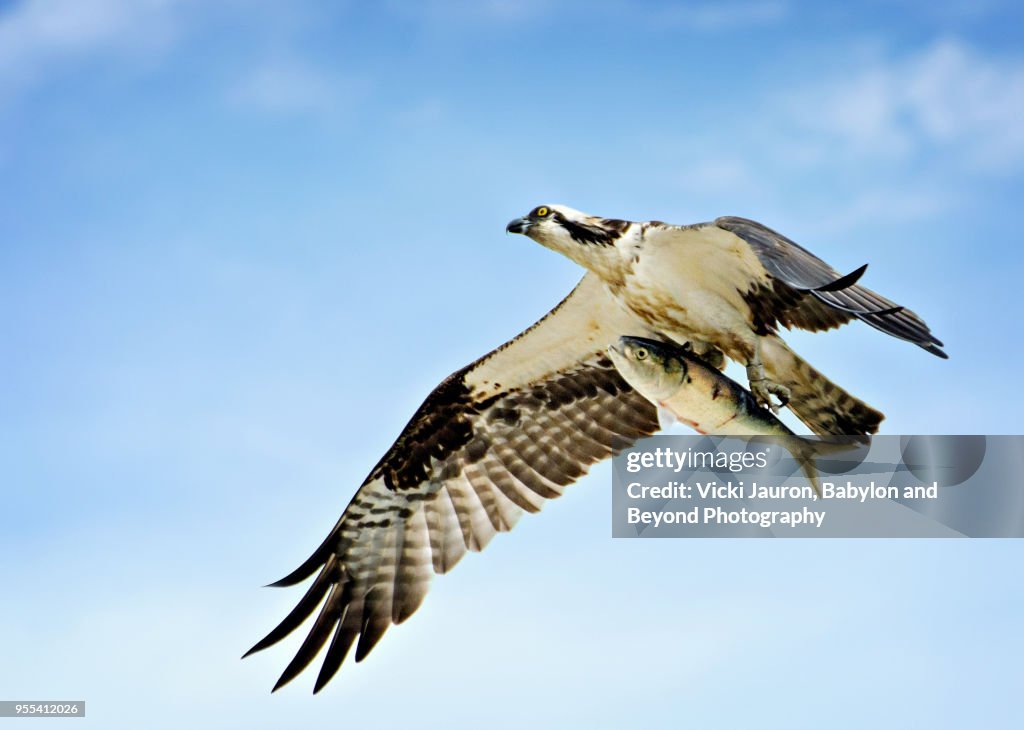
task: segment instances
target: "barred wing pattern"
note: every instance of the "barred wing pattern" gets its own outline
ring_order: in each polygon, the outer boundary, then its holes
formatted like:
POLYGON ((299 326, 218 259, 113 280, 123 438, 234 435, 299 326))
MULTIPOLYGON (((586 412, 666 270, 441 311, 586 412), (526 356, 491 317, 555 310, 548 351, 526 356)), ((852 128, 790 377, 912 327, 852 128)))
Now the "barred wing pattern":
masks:
POLYGON ((625 383, 605 354, 605 347, 621 334, 646 332, 645 328, 616 304, 596 277, 589 273, 564 301, 529 330, 443 381, 429 396, 353 498, 326 540, 301 567, 274 585, 290 586, 316 574, 314 581, 291 613, 246 655, 271 646, 289 635, 323 604, 305 640, 273 689, 278 689, 305 669, 331 640, 313 690, 317 692, 335 675, 354 644, 356 662, 364 658, 390 626, 406 620, 421 604, 433 574, 448 572, 467 551, 480 551, 496 533, 511 529, 523 512, 537 512, 596 463, 659 429, 656 408, 625 383))

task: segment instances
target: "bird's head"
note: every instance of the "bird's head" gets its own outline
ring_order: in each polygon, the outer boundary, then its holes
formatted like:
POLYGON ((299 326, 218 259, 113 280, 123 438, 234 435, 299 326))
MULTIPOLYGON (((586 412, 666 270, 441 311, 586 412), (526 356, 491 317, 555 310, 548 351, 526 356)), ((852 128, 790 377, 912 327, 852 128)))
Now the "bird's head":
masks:
POLYGON ((523 234, 548 248, 558 252, 591 269, 591 262, 601 257, 600 249, 612 249, 615 243, 631 225, 628 221, 595 217, 562 205, 542 205, 535 208, 527 215, 510 221, 506 228, 506 232, 523 234))

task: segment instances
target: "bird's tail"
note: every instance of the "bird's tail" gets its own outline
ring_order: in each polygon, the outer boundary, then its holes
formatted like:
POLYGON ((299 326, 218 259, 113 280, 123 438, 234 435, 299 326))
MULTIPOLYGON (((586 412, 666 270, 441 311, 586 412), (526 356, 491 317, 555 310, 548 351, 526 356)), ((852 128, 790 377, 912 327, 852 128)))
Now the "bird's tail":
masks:
POLYGON ((791 392, 789 407, 816 435, 858 435, 875 433, 884 418, 883 414, 845 391, 812 367, 795 353, 777 336, 769 336, 761 339, 761 354, 767 378, 789 388, 791 392))

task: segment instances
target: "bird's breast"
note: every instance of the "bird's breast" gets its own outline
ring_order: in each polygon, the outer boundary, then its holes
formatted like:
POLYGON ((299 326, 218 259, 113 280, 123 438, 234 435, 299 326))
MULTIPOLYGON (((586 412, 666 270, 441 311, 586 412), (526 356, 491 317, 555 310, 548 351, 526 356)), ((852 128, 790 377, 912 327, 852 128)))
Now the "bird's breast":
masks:
POLYGON ((628 268, 620 285, 611 288, 623 304, 649 325, 679 341, 701 341, 711 343, 728 352, 732 350, 737 337, 744 340, 750 336, 752 321, 750 306, 742 295, 758 282, 767 282, 767 274, 748 247, 732 245, 733 236, 717 229, 706 234, 699 230, 655 246, 649 240, 628 268))

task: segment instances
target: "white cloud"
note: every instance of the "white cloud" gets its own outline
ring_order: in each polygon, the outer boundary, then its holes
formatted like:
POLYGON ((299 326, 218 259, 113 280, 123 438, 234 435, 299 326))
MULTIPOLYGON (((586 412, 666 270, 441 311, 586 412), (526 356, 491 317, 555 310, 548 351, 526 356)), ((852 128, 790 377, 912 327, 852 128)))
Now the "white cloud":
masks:
POLYGON ((654 13, 653 18, 661 28, 667 26, 705 32, 720 31, 740 27, 758 26, 776 23, 785 17, 789 11, 788 3, 777 0, 749 0, 740 2, 714 3, 667 8, 660 12, 654 13))
POLYGON ((937 45, 911 67, 907 83, 908 102, 923 133, 936 142, 966 145, 969 153, 968 162, 985 168, 1024 163, 1024 60, 1002 61, 979 58, 958 44, 948 42, 937 45))
POLYGON ((0 92, 10 93, 37 82, 56 66, 94 53, 125 49, 163 47, 173 35, 175 10, 190 0, 26 0, 0 16, 0 92))
POLYGON ((922 13, 928 20, 935 19, 941 21, 957 23, 969 22, 989 18, 997 13, 1008 9, 1013 5, 1005 0, 944 0, 940 3, 923 3, 916 10, 922 13))
POLYGON ((953 40, 938 41, 911 58, 887 63, 878 62, 848 78, 836 78, 799 94, 791 111, 799 124, 822 142, 853 155, 866 155, 871 158, 906 159, 939 151, 951 157, 951 162, 971 172, 991 172, 1018 169, 1024 159, 1024 59, 986 57, 953 40))
POLYGON ((737 157, 718 157, 699 161, 695 164, 688 166, 680 181, 680 186, 689 193, 712 194, 735 194, 739 192, 749 193, 760 188, 756 176, 747 162, 737 157))
POLYGON ((416 0, 412 2, 408 0, 389 0, 384 4, 388 11, 401 18, 417 21, 438 28, 460 27, 477 23, 489 24, 513 22, 519 22, 542 15, 555 7, 567 4, 558 0, 416 0))
MULTIPOLYGON (((110 54, 163 52, 169 48, 185 26, 185 10, 204 8, 193 0, 27 0, 0 16, 0 100, 44 80, 47 76, 77 63, 110 54)), ((365 83, 325 74, 305 63, 290 60, 269 62, 253 70, 228 91, 229 98, 237 102, 273 112, 288 113, 342 109, 365 89, 365 83)))
POLYGON ((909 190, 876 187, 862 192, 850 200, 840 199, 821 216, 813 227, 813 232, 824 234, 840 233, 864 226, 876 226, 887 223, 906 223, 931 217, 949 208, 952 204, 945 193, 933 189, 909 190))
POLYGON ((976 192, 971 181, 1024 171, 1024 57, 995 56, 953 40, 940 40, 899 58, 881 56, 877 51, 859 63, 846 62, 846 72, 807 69, 742 98, 744 114, 719 113, 721 124, 674 155, 684 173, 670 184, 694 197, 740 204, 783 217, 799 209, 814 208, 821 222, 817 232, 839 233, 884 223, 905 224, 946 214, 970 203, 976 192), (794 199, 788 191, 809 185, 829 193, 794 199))
POLYGON ((624 0, 417 0, 389 0, 386 7, 397 16, 417 20, 436 27, 450 28, 476 24, 506 24, 559 16, 559 23, 570 17, 612 19, 619 22, 625 19, 638 21, 646 27, 684 29, 701 32, 717 32, 739 27, 761 26, 776 23, 789 13, 789 3, 784 0, 739 0, 732 2, 709 2, 697 4, 672 4, 659 7, 646 6, 624 0))
POLYGON ((428 98, 403 110, 398 113, 397 120, 400 125, 416 128, 433 125, 442 122, 446 116, 446 106, 439 98, 428 98))
POLYGON ((331 115, 343 114, 353 108, 369 90, 370 84, 367 80, 326 72, 305 62, 289 60, 270 62, 249 72, 228 93, 229 100, 233 103, 276 114, 292 114, 319 113, 331 115))

